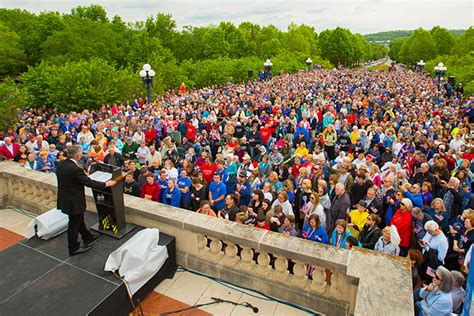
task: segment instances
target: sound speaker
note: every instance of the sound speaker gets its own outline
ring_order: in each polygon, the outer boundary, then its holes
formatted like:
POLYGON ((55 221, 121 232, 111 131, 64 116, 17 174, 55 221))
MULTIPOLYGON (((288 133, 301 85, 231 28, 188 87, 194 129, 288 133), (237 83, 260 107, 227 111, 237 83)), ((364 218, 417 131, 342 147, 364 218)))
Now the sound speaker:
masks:
POLYGON ((448 79, 448 83, 453 87, 455 87, 456 81, 456 77, 454 76, 449 76, 448 79))

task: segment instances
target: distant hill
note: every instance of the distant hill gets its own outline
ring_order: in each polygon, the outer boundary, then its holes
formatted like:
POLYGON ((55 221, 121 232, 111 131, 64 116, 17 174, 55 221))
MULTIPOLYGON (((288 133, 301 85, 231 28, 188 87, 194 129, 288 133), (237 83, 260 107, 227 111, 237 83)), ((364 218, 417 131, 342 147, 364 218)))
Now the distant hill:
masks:
MULTIPOLYGON (((395 30, 397 31, 377 32, 379 33, 367 34, 363 36, 370 42, 377 41, 391 41, 394 39, 401 37, 409 37, 413 32, 413 30, 395 30)), ((459 37, 463 34, 464 34, 465 30, 450 30, 450 32, 459 37)))

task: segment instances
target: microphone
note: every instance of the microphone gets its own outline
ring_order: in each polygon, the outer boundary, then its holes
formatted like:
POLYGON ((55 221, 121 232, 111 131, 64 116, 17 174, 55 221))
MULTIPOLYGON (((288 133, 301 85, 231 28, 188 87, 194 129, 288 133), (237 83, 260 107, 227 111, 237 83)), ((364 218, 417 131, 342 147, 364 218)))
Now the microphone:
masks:
POLYGON ((256 307, 247 302, 246 303, 245 302, 246 306, 252 309, 254 313, 258 313, 259 311, 260 310, 256 307))

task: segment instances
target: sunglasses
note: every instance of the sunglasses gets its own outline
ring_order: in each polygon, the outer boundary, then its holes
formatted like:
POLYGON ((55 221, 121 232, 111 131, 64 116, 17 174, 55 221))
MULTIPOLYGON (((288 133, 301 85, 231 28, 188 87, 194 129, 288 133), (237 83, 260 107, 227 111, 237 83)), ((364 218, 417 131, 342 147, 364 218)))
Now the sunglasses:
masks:
POLYGON ((403 203, 400 203, 400 205, 405 206, 407 206, 403 203))
POLYGON ((442 281, 442 279, 438 277, 438 276, 435 272, 434 277, 435 278, 440 281, 442 281))

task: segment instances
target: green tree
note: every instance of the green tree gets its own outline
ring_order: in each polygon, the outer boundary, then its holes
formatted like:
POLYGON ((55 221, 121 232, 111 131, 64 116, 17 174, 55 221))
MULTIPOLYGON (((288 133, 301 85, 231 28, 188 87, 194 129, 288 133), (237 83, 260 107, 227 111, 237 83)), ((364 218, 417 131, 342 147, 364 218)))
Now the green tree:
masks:
POLYGON ((24 90, 20 89, 20 86, 14 82, 11 78, 7 78, 7 79, 0 83, 0 127, 11 125, 11 123, 19 118, 15 118, 16 110, 17 108, 21 109, 26 107, 30 99, 29 95, 24 90))
POLYGON ((26 70, 26 56, 23 50, 20 45, 20 36, 14 32, 10 31, 7 27, 0 23, 0 76, 9 75, 14 75, 18 74, 22 71, 26 70))
POLYGON ((436 26, 430 30, 431 35, 435 43, 436 49, 436 55, 442 55, 449 54, 454 44, 456 39, 454 35, 446 29, 439 26, 436 26))
POLYGON ((370 44, 372 53, 371 59, 376 60, 381 59, 387 56, 389 50, 388 49, 385 45, 375 44, 370 44))
POLYGON ((472 94, 474 93, 474 50, 462 56, 454 55, 448 55, 438 56, 434 59, 426 63, 425 70, 429 72, 434 77, 434 68, 439 62, 443 62, 447 68, 446 76, 455 76, 457 84, 462 83, 464 87, 465 95, 472 94))
POLYGON ((119 39, 117 35, 108 24, 101 23, 97 23, 89 19, 81 18, 76 18, 70 20, 65 29, 60 31, 54 32, 52 36, 48 37, 46 41, 41 44, 44 58, 59 64, 69 61, 75 61, 83 59, 89 59, 93 57, 100 57, 109 61, 117 61, 117 57, 122 55, 118 52, 126 47, 119 46, 119 39))
POLYGON ((401 37, 399 38, 397 38, 390 42, 389 48, 390 48, 388 53, 389 57, 393 60, 400 61, 401 59, 401 54, 400 56, 401 50, 401 49, 406 39, 407 38, 401 37))
POLYGON ((36 67, 30 69, 19 78, 24 86, 24 91, 30 95, 32 105, 37 106, 46 105, 63 111, 78 110, 86 108, 96 108, 104 103, 113 102, 127 98, 141 91, 141 81, 137 73, 129 70, 117 70, 105 61, 97 58, 93 58, 89 61, 69 62, 62 65, 55 65, 44 62, 36 67))
POLYGON ((228 56, 230 52, 230 44, 226 41, 225 36, 225 32, 221 28, 215 27, 210 27, 206 33, 203 37, 204 54, 207 59, 215 59, 221 57, 228 56))
POLYGON ((474 51, 474 27, 470 27, 464 34, 457 39, 453 48, 452 49, 451 53, 460 56, 465 55, 473 51, 474 51))
POLYGON ((80 6, 76 7, 71 10, 71 16, 73 17, 86 18, 92 20, 90 21, 99 22, 104 22, 102 23, 108 22, 107 14, 104 8, 105 7, 103 7, 99 5, 93 4, 89 6, 80 6))
POLYGON ((276 55, 282 51, 282 46, 281 42, 277 38, 273 38, 273 39, 263 42, 261 46, 261 56, 266 59, 266 58, 270 58, 276 55))
POLYGON ((164 47, 172 49, 175 44, 174 42, 176 34, 176 22, 173 20, 171 15, 169 14, 158 13, 156 18, 150 17, 146 20, 145 25, 145 29, 150 35, 154 37, 158 37, 160 41, 164 47))
POLYGON ((308 56, 314 55, 318 53, 317 40, 317 34, 313 28, 303 24, 299 26, 293 23, 288 26, 288 31, 285 35, 285 40, 284 49, 293 52, 300 52, 304 53, 308 56))
POLYGON ((403 43, 400 54, 401 60, 405 63, 413 65, 417 62, 422 59, 426 61, 433 59, 436 55, 436 44, 432 37, 430 32, 420 28, 420 29, 415 30, 413 34, 403 43))
POLYGON ((320 33, 319 38, 319 42, 321 49, 322 57, 329 60, 332 64, 337 65, 341 64, 346 65, 351 65, 354 60, 355 42, 354 38, 349 30, 339 27, 334 30, 326 30, 320 33))
POLYGON ((360 34, 356 34, 352 36, 354 41, 354 49, 353 60, 356 62, 366 61, 371 59, 372 57, 372 50, 371 46, 367 40, 360 34))

